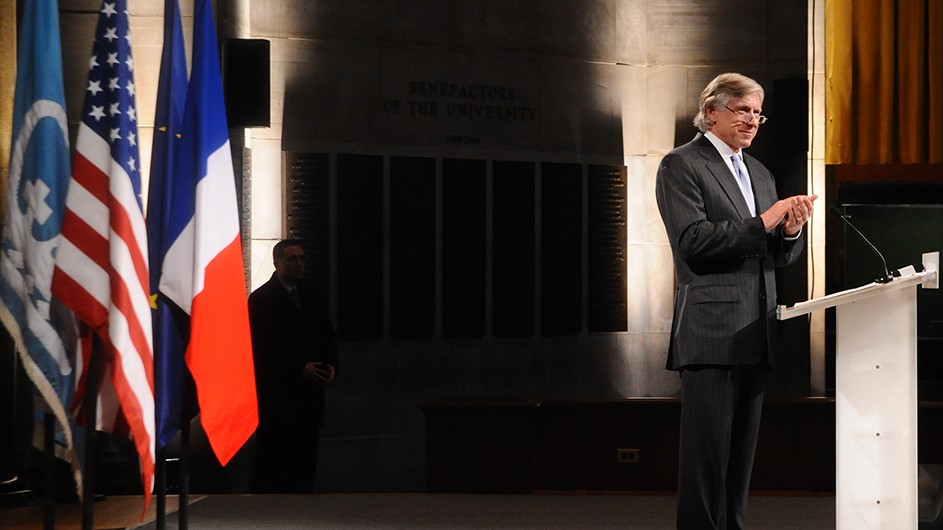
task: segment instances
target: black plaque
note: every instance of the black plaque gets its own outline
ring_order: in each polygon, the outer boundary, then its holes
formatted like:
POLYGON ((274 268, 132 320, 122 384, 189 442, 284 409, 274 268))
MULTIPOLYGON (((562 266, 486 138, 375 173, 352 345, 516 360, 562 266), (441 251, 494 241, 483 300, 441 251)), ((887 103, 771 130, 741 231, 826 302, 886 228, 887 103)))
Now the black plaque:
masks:
POLYGON ((329 286, 329 160, 328 154, 314 153, 286 153, 286 233, 287 237, 302 241, 307 257, 307 268, 306 283, 326 297, 329 286))
POLYGON ((535 166, 533 162, 494 161, 493 168, 493 334, 498 337, 524 337, 533 335, 535 320, 535 166))
POLYGON ((374 340, 382 337, 383 293, 383 162, 382 156, 340 154, 337 158, 337 180, 338 184, 337 209, 337 338, 348 340, 374 340))
POLYGON ((391 179, 391 211, 390 332, 393 339, 416 339, 433 338, 435 331, 435 175, 436 167, 434 158, 392 157, 390 165, 391 179))
POLYGON ((626 198, 626 168, 622 166, 589 165, 589 222, 588 327, 590 332, 611 332, 627 330, 627 267, 626 263, 627 249, 626 224, 627 209, 626 198))
POLYGON ((546 336, 574 335, 582 332, 582 167, 578 164, 542 163, 541 171, 541 333, 546 336))
POLYGON ((479 337, 484 334, 485 308, 485 160, 443 159, 443 224, 442 303, 443 335, 448 338, 466 338, 479 337))

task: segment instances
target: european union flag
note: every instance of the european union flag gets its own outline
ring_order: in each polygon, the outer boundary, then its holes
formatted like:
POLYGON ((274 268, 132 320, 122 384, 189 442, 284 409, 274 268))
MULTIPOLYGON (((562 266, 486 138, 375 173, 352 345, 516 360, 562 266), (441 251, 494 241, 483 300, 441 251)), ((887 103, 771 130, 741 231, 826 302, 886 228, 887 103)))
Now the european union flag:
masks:
MULTIPOLYGON (((166 0, 164 12, 164 38, 159 79, 146 220, 148 235, 151 292, 152 296, 156 410, 158 447, 164 447, 181 428, 183 360, 190 317, 165 297, 157 295, 166 253, 172 242, 170 226, 181 224, 172 220, 171 201, 174 185, 171 173, 175 165, 188 85, 186 61, 178 0, 166 0)), ((188 215, 182 222, 184 225, 189 219, 188 215)))

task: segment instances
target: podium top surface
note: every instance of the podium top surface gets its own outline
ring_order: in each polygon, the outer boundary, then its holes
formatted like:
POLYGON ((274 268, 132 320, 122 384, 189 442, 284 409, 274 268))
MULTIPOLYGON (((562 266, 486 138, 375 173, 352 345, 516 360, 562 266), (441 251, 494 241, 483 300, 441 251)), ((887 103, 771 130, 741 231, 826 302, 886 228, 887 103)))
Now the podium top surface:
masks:
POLYGON ((884 293, 926 283, 936 279, 937 270, 927 270, 922 272, 913 272, 894 278, 892 282, 884 283, 873 282, 863 286, 835 293, 818 298, 798 303, 788 307, 781 305, 777 306, 777 320, 785 320, 813 312, 864 299, 884 293))

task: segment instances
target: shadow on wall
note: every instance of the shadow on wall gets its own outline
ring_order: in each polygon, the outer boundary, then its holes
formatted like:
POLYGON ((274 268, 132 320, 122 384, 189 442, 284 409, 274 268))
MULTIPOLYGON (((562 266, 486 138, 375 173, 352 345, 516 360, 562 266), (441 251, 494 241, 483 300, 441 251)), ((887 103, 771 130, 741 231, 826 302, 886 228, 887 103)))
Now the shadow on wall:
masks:
MULTIPOLYGON (((481 13, 465 12, 447 47, 423 31, 407 37, 400 21, 379 33, 392 39, 383 42, 354 35, 317 39, 285 39, 272 48, 281 51, 286 80, 282 121, 282 150, 286 155, 287 232, 309 241, 308 254, 318 256, 311 281, 328 288, 341 341, 342 376, 329 392, 317 487, 319 491, 414 491, 424 489, 424 403, 444 399, 516 399, 606 400, 632 395, 675 395, 678 377, 663 369, 666 340, 594 327, 599 309, 612 310, 592 293, 597 271, 612 275, 624 290, 627 272, 625 262, 626 190, 623 127, 622 103, 630 80, 646 86, 647 67, 639 80, 613 57, 638 54, 629 64, 694 64, 688 77, 714 77, 703 66, 728 50, 748 50, 746 59, 765 69, 769 3, 738 3, 740 21, 758 31, 715 43, 702 24, 686 24, 657 5, 616 22, 614 15, 588 30, 604 49, 627 31, 620 24, 641 24, 647 43, 632 52, 607 50, 601 60, 583 46, 561 51, 559 39, 530 40, 528 31, 540 33, 541 15, 527 12, 519 32, 506 32, 506 14, 494 2, 482 2, 481 13), (590 179, 598 167, 623 171, 597 173, 613 177, 609 202, 593 202, 590 179), (507 329, 501 319, 508 292, 525 301, 507 329), (532 214, 505 207, 501 192, 533 189, 529 200, 507 201, 532 214), (611 253, 592 251, 594 233, 617 235, 611 253), (615 211, 601 227, 590 220, 595 208, 615 211), (502 237, 522 225, 517 245, 502 243, 502 237), (406 46, 390 36, 390 30, 413 44, 406 46), (609 269, 592 260, 610 260, 618 265, 609 269), (514 170, 502 173, 504 163, 513 163, 514 170), (510 179, 524 184, 503 188, 510 179), (693 60, 682 51, 696 50, 693 60)), ((677 146, 693 138, 692 115, 676 119, 677 146)), ((576 26, 592 18, 582 12, 570 17, 576 26)), ((710 15, 727 28, 730 12, 710 15)), ((558 23, 568 15, 557 12, 551 17, 558 23)), ((626 5, 605 3, 625 13, 626 5)), ((696 12, 687 21, 701 20, 696 12)))

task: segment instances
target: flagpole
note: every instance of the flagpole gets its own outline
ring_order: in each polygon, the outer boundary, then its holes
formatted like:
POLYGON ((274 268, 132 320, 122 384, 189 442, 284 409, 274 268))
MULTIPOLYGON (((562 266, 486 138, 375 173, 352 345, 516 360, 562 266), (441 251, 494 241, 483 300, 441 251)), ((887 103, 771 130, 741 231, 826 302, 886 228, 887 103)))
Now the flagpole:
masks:
MULTIPOLYGON (((165 530, 166 526, 166 477, 165 448, 161 446, 159 438, 155 444, 155 483, 154 487, 157 498, 156 509, 156 520, 155 522, 156 530, 165 530)), ((160 365, 156 360, 153 364, 154 383, 154 398, 155 404, 160 403, 161 392, 159 383, 161 374, 160 365)), ((161 414, 159 408, 155 405, 154 413, 155 417, 155 426, 160 426, 161 414)))
MULTIPOLYGON (((155 493, 157 494, 156 517, 156 530, 165 530, 166 526, 166 496, 167 492, 166 475, 166 446, 161 446, 159 438, 155 445, 155 493)), ((159 432, 161 421, 161 410, 156 404, 161 402, 163 392, 162 385, 157 383, 162 380, 162 364, 155 359, 153 364, 154 376, 155 424, 159 432)))
POLYGON ((99 384, 101 341, 97 333, 93 333, 93 344, 88 369, 86 392, 84 397, 86 443, 85 452, 82 507, 82 530, 94 530, 94 492, 96 475, 97 443, 95 434, 97 418, 97 399, 99 384))
POLYGON ((53 413, 45 412, 44 417, 44 481, 45 485, 44 490, 44 530, 55 530, 55 474, 56 458, 54 452, 55 420, 53 413))
POLYGON ((190 473, 190 449, 191 419, 183 417, 181 423, 181 446, 179 478, 180 485, 179 498, 178 522, 179 530, 187 530, 189 517, 188 508, 190 473))
POLYGON ((82 507, 82 530, 93 530, 95 526, 95 487, 96 471, 98 460, 98 434, 95 427, 98 422, 98 397, 99 379, 101 371, 101 352, 102 342, 97 333, 92 333, 92 352, 88 364, 88 379, 85 386, 85 475, 83 480, 82 507))
MULTIPOLYGON (((166 464, 164 456, 165 452, 164 448, 158 448, 156 452, 155 473, 155 489, 157 494, 156 517, 156 530, 164 530, 166 526, 166 464)), ((155 384, 155 400, 157 388, 155 384)))

